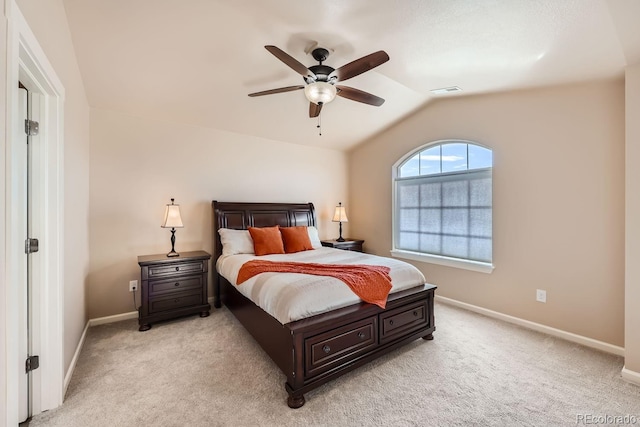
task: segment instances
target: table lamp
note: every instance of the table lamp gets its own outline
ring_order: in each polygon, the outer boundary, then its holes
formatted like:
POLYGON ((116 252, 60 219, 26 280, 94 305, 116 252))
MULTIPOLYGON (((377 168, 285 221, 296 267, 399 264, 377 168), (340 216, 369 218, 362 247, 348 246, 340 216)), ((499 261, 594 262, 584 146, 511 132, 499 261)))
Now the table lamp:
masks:
POLYGON ((180 254, 176 252, 174 248, 175 246, 175 229, 184 227, 182 222, 179 205, 173 203, 175 199, 171 198, 171 204, 167 204, 165 212, 164 220, 161 226, 163 228, 171 228, 171 251, 167 255, 167 257, 176 257, 180 254))
POLYGON ((335 222, 339 222, 339 238, 335 240, 339 242, 344 242, 345 240, 342 236, 342 223, 344 222, 348 222, 348 219, 346 213, 345 207, 342 206, 341 202, 339 202, 339 205, 335 207, 334 215, 332 221, 335 222))

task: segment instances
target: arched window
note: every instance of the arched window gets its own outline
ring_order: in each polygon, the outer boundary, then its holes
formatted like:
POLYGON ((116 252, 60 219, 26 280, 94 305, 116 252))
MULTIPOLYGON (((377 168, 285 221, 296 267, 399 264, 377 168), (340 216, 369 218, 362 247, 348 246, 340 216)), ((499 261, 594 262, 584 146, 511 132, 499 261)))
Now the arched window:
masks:
POLYGON ((394 186, 393 255, 401 257, 488 272, 492 271, 492 178, 493 154, 491 150, 468 141, 448 140, 425 145, 403 157, 393 168, 394 186))

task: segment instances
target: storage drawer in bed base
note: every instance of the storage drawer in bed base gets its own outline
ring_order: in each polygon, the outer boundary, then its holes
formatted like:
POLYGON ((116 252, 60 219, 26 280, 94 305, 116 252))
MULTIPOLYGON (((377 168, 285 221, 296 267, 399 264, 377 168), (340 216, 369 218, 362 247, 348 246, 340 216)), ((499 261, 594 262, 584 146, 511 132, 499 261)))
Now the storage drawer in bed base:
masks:
POLYGON ((378 342, 377 337, 377 318, 376 316, 355 322, 309 338, 305 340, 305 377, 312 377, 332 368, 338 366, 376 346, 378 342))
POLYGON ((420 302, 401 307, 379 315, 380 319, 380 342, 385 343, 402 337, 414 331, 429 327, 430 316, 429 315, 429 308, 426 301, 420 301, 420 302))

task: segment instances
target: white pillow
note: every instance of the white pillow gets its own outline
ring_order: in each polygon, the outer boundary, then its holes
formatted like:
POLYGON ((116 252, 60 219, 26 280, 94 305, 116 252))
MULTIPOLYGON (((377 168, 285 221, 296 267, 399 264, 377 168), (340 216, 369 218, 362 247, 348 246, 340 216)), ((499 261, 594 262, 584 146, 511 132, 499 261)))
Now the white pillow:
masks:
POLYGON ((322 247, 322 245, 319 237, 317 228, 313 226, 308 226, 307 229, 311 244, 314 249, 316 249, 322 247))
POLYGON ((239 254, 254 254, 254 247, 252 238, 248 230, 240 230, 221 228, 218 230, 223 249, 222 254, 225 256, 239 254))

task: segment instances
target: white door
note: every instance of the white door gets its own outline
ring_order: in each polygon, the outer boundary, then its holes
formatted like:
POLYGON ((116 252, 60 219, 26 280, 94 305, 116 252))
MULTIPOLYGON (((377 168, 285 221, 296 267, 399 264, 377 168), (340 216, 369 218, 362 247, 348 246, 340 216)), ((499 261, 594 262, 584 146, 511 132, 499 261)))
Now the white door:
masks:
MULTIPOLYGON (((19 348, 20 348, 18 369, 19 371, 19 419, 21 422, 25 420, 29 417, 29 376, 22 365, 26 360, 29 352, 28 325, 28 277, 27 256, 26 253, 21 258, 19 273, 19 288, 20 292, 19 299, 19 348)), ((22 214, 18 216, 21 237, 20 241, 26 241, 27 237, 27 190, 28 186, 26 173, 22 173, 18 182, 21 203, 18 207, 22 214)), ((18 143, 15 147, 24 166, 28 168, 27 152, 28 150, 27 134, 19 129, 16 136, 18 143)), ((19 94, 19 104, 20 122, 23 123, 28 119, 28 93, 26 89, 20 87, 19 94)))
POLYGON ((34 235, 32 216, 33 172, 33 139, 31 135, 36 131, 27 129, 27 125, 32 117, 31 110, 35 96, 21 85, 19 91, 19 99, 18 106, 20 114, 20 122, 26 125, 19 128, 16 136, 19 142, 16 147, 22 165, 20 177, 17 181, 19 198, 17 217, 20 230, 21 241, 25 241, 24 250, 20 255, 19 276, 19 357, 18 361, 19 385, 19 418, 20 422, 27 420, 33 414, 32 399, 33 376, 30 368, 38 368, 33 358, 27 362, 33 354, 33 293, 32 278, 34 271, 32 260, 33 254, 38 251, 36 241, 31 239, 34 235))

